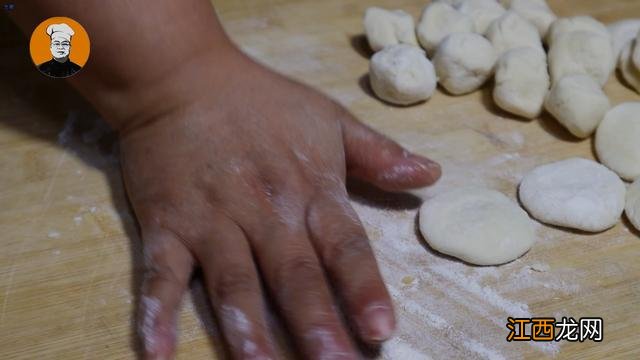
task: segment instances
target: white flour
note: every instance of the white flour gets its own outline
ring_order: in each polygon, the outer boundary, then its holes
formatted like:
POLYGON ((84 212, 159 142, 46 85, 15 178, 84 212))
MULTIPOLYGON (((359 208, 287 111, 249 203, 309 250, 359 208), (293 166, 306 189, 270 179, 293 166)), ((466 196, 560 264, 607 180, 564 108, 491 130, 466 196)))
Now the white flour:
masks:
MULTIPOLYGON (((378 209, 355 203, 355 208, 362 219, 369 234, 384 277, 395 303, 399 322, 398 337, 408 341, 391 343, 383 353, 384 359, 397 359, 392 354, 399 351, 420 353, 438 358, 442 357, 499 359, 520 357, 518 349, 523 344, 513 345, 505 341, 508 330, 505 326, 508 317, 523 317, 546 316, 551 314, 533 314, 524 299, 509 294, 524 290, 534 293, 545 293, 552 297, 554 293, 569 293, 579 290, 572 274, 561 271, 555 272, 548 265, 537 262, 528 262, 527 256, 506 265, 495 267, 478 267, 467 265, 452 259, 441 257, 426 247, 415 231, 416 211, 394 211, 378 209), (409 344, 424 344, 419 348, 411 348, 409 344)), ((559 352, 558 343, 548 344, 528 343, 549 355, 559 352)))
POLYGON ((142 295, 140 307, 142 311, 141 316, 141 320, 139 324, 138 332, 143 341, 146 351, 153 353, 156 345, 157 347, 157 342, 155 330, 155 323, 158 315, 161 309, 161 305, 159 299, 151 297, 143 296, 142 295))
POLYGON ((383 358, 388 359, 400 359, 423 360, 430 360, 431 358, 424 354, 413 349, 410 345, 403 341, 399 337, 395 337, 385 343, 383 358))

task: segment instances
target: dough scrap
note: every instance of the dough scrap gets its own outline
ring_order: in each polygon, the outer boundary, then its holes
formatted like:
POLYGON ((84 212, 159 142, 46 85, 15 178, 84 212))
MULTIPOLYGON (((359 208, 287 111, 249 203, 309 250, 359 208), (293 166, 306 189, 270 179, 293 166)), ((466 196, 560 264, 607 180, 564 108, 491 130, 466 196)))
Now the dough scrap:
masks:
POLYGON ((522 17, 532 23, 537 29, 541 39, 545 38, 551 25, 557 18, 556 16, 550 8, 545 0, 512 0, 510 2, 509 9, 516 12, 522 17))
POLYGON ((628 43, 634 39, 640 30, 640 19, 628 19, 626 20, 622 20, 608 25, 607 28, 610 34, 612 41, 614 55, 614 59, 619 59, 621 53, 623 49, 628 43))
POLYGON ((502 193, 492 190, 480 188, 463 188, 446 192, 426 201, 420 209, 419 222, 419 229, 430 246, 437 251, 477 265, 493 265, 502 264, 516 259, 528 251, 535 241, 535 231, 532 220, 517 204, 502 193))
POLYGON ((640 177, 640 102, 628 102, 619 105, 611 109, 605 116, 597 130, 595 140, 595 146, 598 158, 603 164, 615 172, 621 177, 626 180, 632 181, 640 177))
POLYGON ((633 50, 636 46, 636 40, 634 39, 626 44, 621 52, 619 59, 618 67, 623 78, 627 84, 635 91, 640 93, 640 70, 635 66, 631 60, 631 55, 633 50))
POLYGON ((559 123, 569 130, 575 136, 581 138, 589 137, 596 129, 610 108, 610 101, 599 85, 590 76, 584 75, 570 75, 564 77, 552 87, 545 101, 545 109, 557 119, 559 123))
POLYGON ((565 76, 573 74, 585 74, 591 76, 602 86, 606 83, 615 66, 612 47, 609 35, 603 36, 597 33, 579 30, 562 33, 556 36, 549 52, 549 67, 553 84, 565 76))
POLYGON ((537 29, 528 21, 523 18, 515 12, 510 10, 500 17, 491 23, 486 33, 486 37, 490 40, 498 54, 501 55, 512 49, 522 47, 532 47, 544 52, 544 49, 537 29))
POLYGON ((370 7, 365 11, 364 24, 365 32, 370 46, 374 52, 381 51, 385 46, 400 44, 406 44, 418 46, 418 44, 415 33, 415 27, 413 17, 409 14, 401 10, 388 10, 377 7, 370 7))
POLYGON ((540 166, 533 170, 524 177, 519 186, 519 196, 522 203, 531 216, 545 223, 592 232, 597 232, 605 230, 615 225, 623 212, 626 191, 624 184, 617 175, 602 165, 590 160, 579 158, 570 158, 564 160, 540 166))
POLYGON ((443 39, 449 35, 455 33, 463 33, 472 32, 474 28, 474 23, 470 17, 457 11, 454 7, 444 2, 433 2, 424 8, 422 15, 417 28, 418 39, 423 48, 431 55, 435 52, 438 46, 443 39))
POLYGON ((560 34, 576 31, 588 31, 600 34, 606 37, 610 37, 609 31, 608 31, 606 26, 592 17, 588 16, 574 16, 576 17, 560 18, 553 22, 549 29, 546 39, 546 43, 551 47, 560 34))
POLYGON ((505 13, 506 11, 502 5, 495 0, 464 0, 458 7, 458 11, 471 17, 474 23, 475 32, 481 34, 485 34, 490 24, 505 13))
POLYGON ((433 63, 440 83, 446 90, 455 95, 459 95, 471 92, 481 87, 492 74, 496 63, 497 57, 493 47, 490 42, 480 35, 473 33, 457 33, 448 36, 440 45, 433 59, 433 63))
POLYGON ((626 199, 625 212, 626 216, 635 228, 640 231, 640 178, 633 183, 629 187, 627 190, 627 195, 626 199))
POLYGON ((549 78, 545 53, 539 49, 524 47, 510 50, 499 58, 495 76, 495 86, 493 92, 493 99, 499 107, 506 111, 525 118, 532 119, 537 117, 542 112, 544 101, 549 89, 549 78))
POLYGON ((411 45, 400 44, 388 46, 373 56, 370 63, 370 80, 372 88, 375 94, 382 99, 393 104, 408 105, 429 99, 435 91, 437 81, 434 68, 422 49, 411 45))

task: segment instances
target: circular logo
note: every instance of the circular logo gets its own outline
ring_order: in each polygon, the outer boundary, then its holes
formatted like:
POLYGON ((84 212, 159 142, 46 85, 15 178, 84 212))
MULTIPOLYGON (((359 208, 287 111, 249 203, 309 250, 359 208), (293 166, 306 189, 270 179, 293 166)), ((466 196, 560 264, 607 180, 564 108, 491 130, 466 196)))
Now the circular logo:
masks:
POLYGON ((89 57, 90 49, 90 42, 88 34, 82 26, 76 21, 67 17, 51 17, 40 23, 35 29, 32 34, 30 42, 30 51, 31 57, 35 65, 40 72, 48 76, 55 78, 65 78, 73 75, 79 71, 86 63, 89 57))

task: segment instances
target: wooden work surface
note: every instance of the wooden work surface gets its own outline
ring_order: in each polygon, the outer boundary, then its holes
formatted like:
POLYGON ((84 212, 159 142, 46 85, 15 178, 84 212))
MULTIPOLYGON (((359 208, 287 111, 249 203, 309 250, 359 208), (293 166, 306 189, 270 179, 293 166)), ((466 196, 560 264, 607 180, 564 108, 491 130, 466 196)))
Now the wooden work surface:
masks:
MULTIPOLYGON (((0 17, 1 39, 0 104, 0 359, 135 359, 132 337, 136 290, 139 283, 140 256, 136 225, 127 205, 111 138, 62 81, 49 81, 36 72, 26 55, 27 43, 5 19, 0 17)), ((538 241, 526 256, 502 267, 473 267, 433 253, 415 232, 416 198, 384 196, 372 193, 354 197, 354 204, 369 233, 384 276, 395 299, 399 321, 397 337, 383 348, 382 359, 540 358, 639 358, 640 350, 640 237, 625 219, 605 233, 590 235, 539 225, 538 241), (603 343, 506 343, 506 316, 598 316, 605 319, 603 343)), ((425 1, 285 0, 214 0, 225 27, 249 55, 334 97, 363 120, 415 151, 442 162, 445 176, 437 186, 416 193, 425 199, 449 187, 482 184, 515 197, 517 183, 524 173, 537 165, 573 156, 593 158, 591 140, 577 141, 547 116, 531 122, 517 120, 497 110, 491 101, 490 86, 465 97, 450 97, 439 91, 428 103, 410 108, 398 108, 382 104, 370 95, 365 77, 368 65, 366 44, 363 40, 361 18, 367 5, 403 8, 417 17, 425 1)), ((219 337, 209 312, 202 288, 196 280, 185 301, 181 315, 179 359, 209 359, 221 354, 219 337)), ((640 17, 640 0, 555 0, 550 5, 561 16, 589 14, 606 23, 623 18, 640 17)), ((604 89, 614 104, 640 98, 612 77, 604 89)))

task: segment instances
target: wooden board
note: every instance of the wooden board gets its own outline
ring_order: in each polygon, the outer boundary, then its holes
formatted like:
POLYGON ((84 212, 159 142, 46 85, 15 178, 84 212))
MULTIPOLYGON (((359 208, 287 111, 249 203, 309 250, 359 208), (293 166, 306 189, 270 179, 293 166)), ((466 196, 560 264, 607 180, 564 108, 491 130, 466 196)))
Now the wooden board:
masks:
MULTIPOLYGON (((127 204, 111 142, 70 89, 59 82, 47 82, 33 68, 26 54, 26 41, 3 17, 0 21, 0 79, 0 266, 0 359, 135 359, 132 343, 136 288, 139 284, 140 253, 135 224, 127 204)), ((415 232, 416 198, 359 194, 353 202, 368 231, 385 278, 396 302, 399 324, 398 336, 386 345, 381 356, 386 359, 455 358, 640 358, 640 236, 626 220, 602 234, 588 235, 540 225, 538 242, 526 256, 502 267, 472 267, 432 252, 415 232), (600 343, 507 343, 505 325, 507 316, 604 317, 604 341, 600 343)), ((449 187, 475 184, 492 187, 514 197, 519 178, 536 165, 573 156, 594 158, 591 141, 577 141, 546 115, 533 122, 520 121, 498 110, 491 102, 490 86, 465 97, 451 97, 439 92, 428 103, 408 109, 386 106, 372 97, 367 86, 368 51, 362 36, 361 19, 365 7, 373 5, 406 9, 417 18, 424 1, 403 0, 355 1, 230 0, 214 2, 228 32, 247 53, 264 63, 317 88, 346 105, 356 116, 415 151, 441 161, 445 174, 438 186, 415 193, 426 199, 449 187)), ((221 356, 219 336, 208 311, 202 288, 196 281, 183 305, 178 359, 204 359, 221 356)), ((560 16, 590 14, 604 22, 640 16, 640 1, 556 0, 549 3, 560 16)), ((615 75, 604 88, 614 104, 640 100, 638 95, 620 85, 615 75)))

